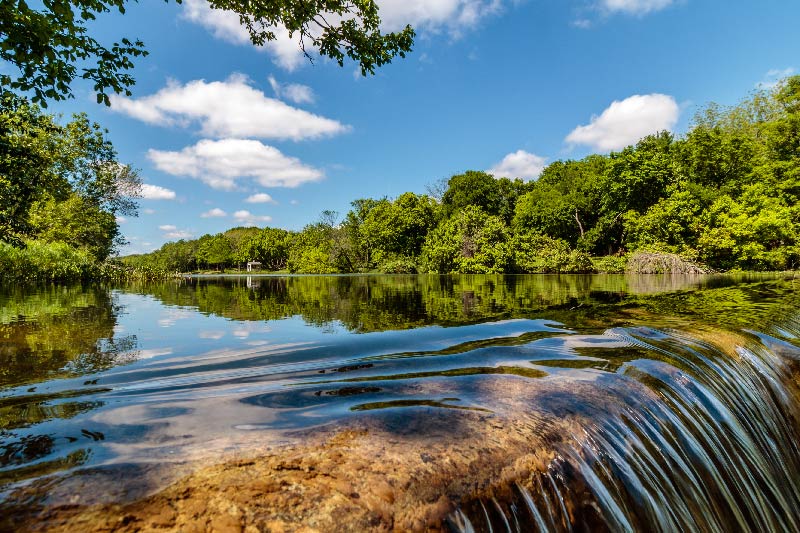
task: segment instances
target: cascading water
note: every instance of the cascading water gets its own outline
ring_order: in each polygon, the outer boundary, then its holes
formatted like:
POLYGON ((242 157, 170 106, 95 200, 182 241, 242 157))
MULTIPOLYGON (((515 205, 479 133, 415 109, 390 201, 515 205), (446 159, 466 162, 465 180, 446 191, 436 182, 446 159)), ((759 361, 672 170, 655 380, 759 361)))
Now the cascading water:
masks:
MULTIPOLYGON (((586 412, 591 422, 556 448, 556 457, 543 469, 509 487, 492 487, 485 496, 466 502, 447 519, 454 531, 704 531, 715 532, 746 531, 800 532, 800 412, 798 405, 797 373, 800 348, 772 336, 752 333, 746 346, 737 346, 733 355, 710 343, 675 331, 637 329, 609 331, 661 356, 657 359, 637 359, 622 364, 614 374, 637 383, 621 387, 610 384, 606 389, 621 402, 611 411, 586 412)), ((796 320, 774 329, 795 340, 796 320)))

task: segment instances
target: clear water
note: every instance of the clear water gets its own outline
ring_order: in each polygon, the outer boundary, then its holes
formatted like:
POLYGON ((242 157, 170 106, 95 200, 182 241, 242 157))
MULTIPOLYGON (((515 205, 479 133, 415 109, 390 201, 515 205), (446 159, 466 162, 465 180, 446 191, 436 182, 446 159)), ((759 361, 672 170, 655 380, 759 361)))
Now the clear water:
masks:
POLYGON ((274 454, 317 433, 369 427, 376 445, 391 448, 423 486, 429 471, 450 503, 444 526, 463 531, 598 530, 800 531, 800 394, 798 384, 800 279, 791 275, 691 277, 647 276, 328 276, 207 278, 120 287, 71 287, 5 288, 0 294, 0 497, 7 514, 68 504, 123 502, 151 493, 198 468, 235 457, 274 454), (458 473, 446 469, 447 454, 473 477, 470 487, 454 488, 458 473), (423 458, 424 471, 405 455, 423 458), (466 447, 446 449, 451 439, 466 447))

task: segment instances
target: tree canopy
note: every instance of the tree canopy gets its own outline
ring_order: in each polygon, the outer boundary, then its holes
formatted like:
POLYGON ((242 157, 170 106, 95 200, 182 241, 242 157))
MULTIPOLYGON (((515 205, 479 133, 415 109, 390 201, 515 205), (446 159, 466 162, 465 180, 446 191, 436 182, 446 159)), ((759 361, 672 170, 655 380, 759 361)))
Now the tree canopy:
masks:
MULTIPOLYGON (((129 72, 134 66, 133 59, 148 54, 142 41, 125 37, 110 44, 103 44, 92 36, 88 25, 101 14, 116 11, 124 14, 128 5, 138 0, 45 0, 35 9, 24 0, 4 0, 0 5, 0 59, 17 68, 18 74, 0 73, 0 88, 32 93, 32 100, 45 106, 48 99, 59 100, 72 97, 71 83, 78 77, 92 82, 98 103, 110 104, 109 93, 121 93, 130 96, 135 80, 129 72)), ((248 31, 253 44, 261 46, 276 39, 276 28, 284 26, 310 60, 309 47, 343 65, 346 57, 359 63, 362 74, 374 73, 374 69, 390 62, 396 56, 404 57, 411 49, 415 32, 409 25, 399 32, 381 33, 377 3, 373 0, 208 0, 211 8, 236 13, 248 31)))
POLYGON ((103 129, 82 114, 75 115, 66 125, 60 125, 55 116, 46 114, 23 98, 7 93, 0 98, 0 240, 20 245, 25 239, 37 238, 50 242, 63 242, 89 251, 98 259, 105 259, 121 241, 116 216, 136 216, 136 199, 140 192, 141 181, 136 171, 117 162, 117 154, 103 129))

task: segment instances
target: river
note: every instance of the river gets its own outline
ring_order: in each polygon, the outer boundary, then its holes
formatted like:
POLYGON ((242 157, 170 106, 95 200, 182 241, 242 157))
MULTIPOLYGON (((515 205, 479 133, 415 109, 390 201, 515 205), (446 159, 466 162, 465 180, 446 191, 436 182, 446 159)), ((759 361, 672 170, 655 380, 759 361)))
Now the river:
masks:
POLYGON ((120 286, 71 286, 7 287, 0 290, 0 522, 2 530, 246 530, 646 531, 800 531, 800 277, 792 274, 704 276, 542 275, 508 276, 256 276, 207 277, 120 286))

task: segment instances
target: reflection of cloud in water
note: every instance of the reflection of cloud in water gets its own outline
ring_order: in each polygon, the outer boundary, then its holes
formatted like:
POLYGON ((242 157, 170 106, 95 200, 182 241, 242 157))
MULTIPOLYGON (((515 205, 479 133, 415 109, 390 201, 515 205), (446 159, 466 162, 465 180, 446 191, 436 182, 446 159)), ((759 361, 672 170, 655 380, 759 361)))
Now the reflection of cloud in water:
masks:
POLYGON ((158 321, 158 326, 166 328, 174 326, 178 320, 184 320, 196 316, 196 312, 190 309, 178 308, 167 308, 161 315, 161 317, 158 321))
POLYGON ((168 347, 169 348, 160 348, 140 350, 136 352, 138 356, 138 359, 147 359, 160 356, 169 355, 173 354, 173 349, 168 347))
POLYGON ((255 347, 269 345, 271 341, 265 340, 252 340, 254 341, 249 341, 245 343, 246 345, 255 347))
POLYGON ((237 323, 235 329, 233 329, 232 334, 236 337, 242 339, 247 339, 253 334, 264 333, 268 333, 272 331, 270 327, 261 322, 251 321, 246 322, 241 322, 237 323))
POLYGON ((203 339, 207 339, 218 340, 225 336, 225 332, 221 331, 203 330, 198 332, 198 337, 203 339))

